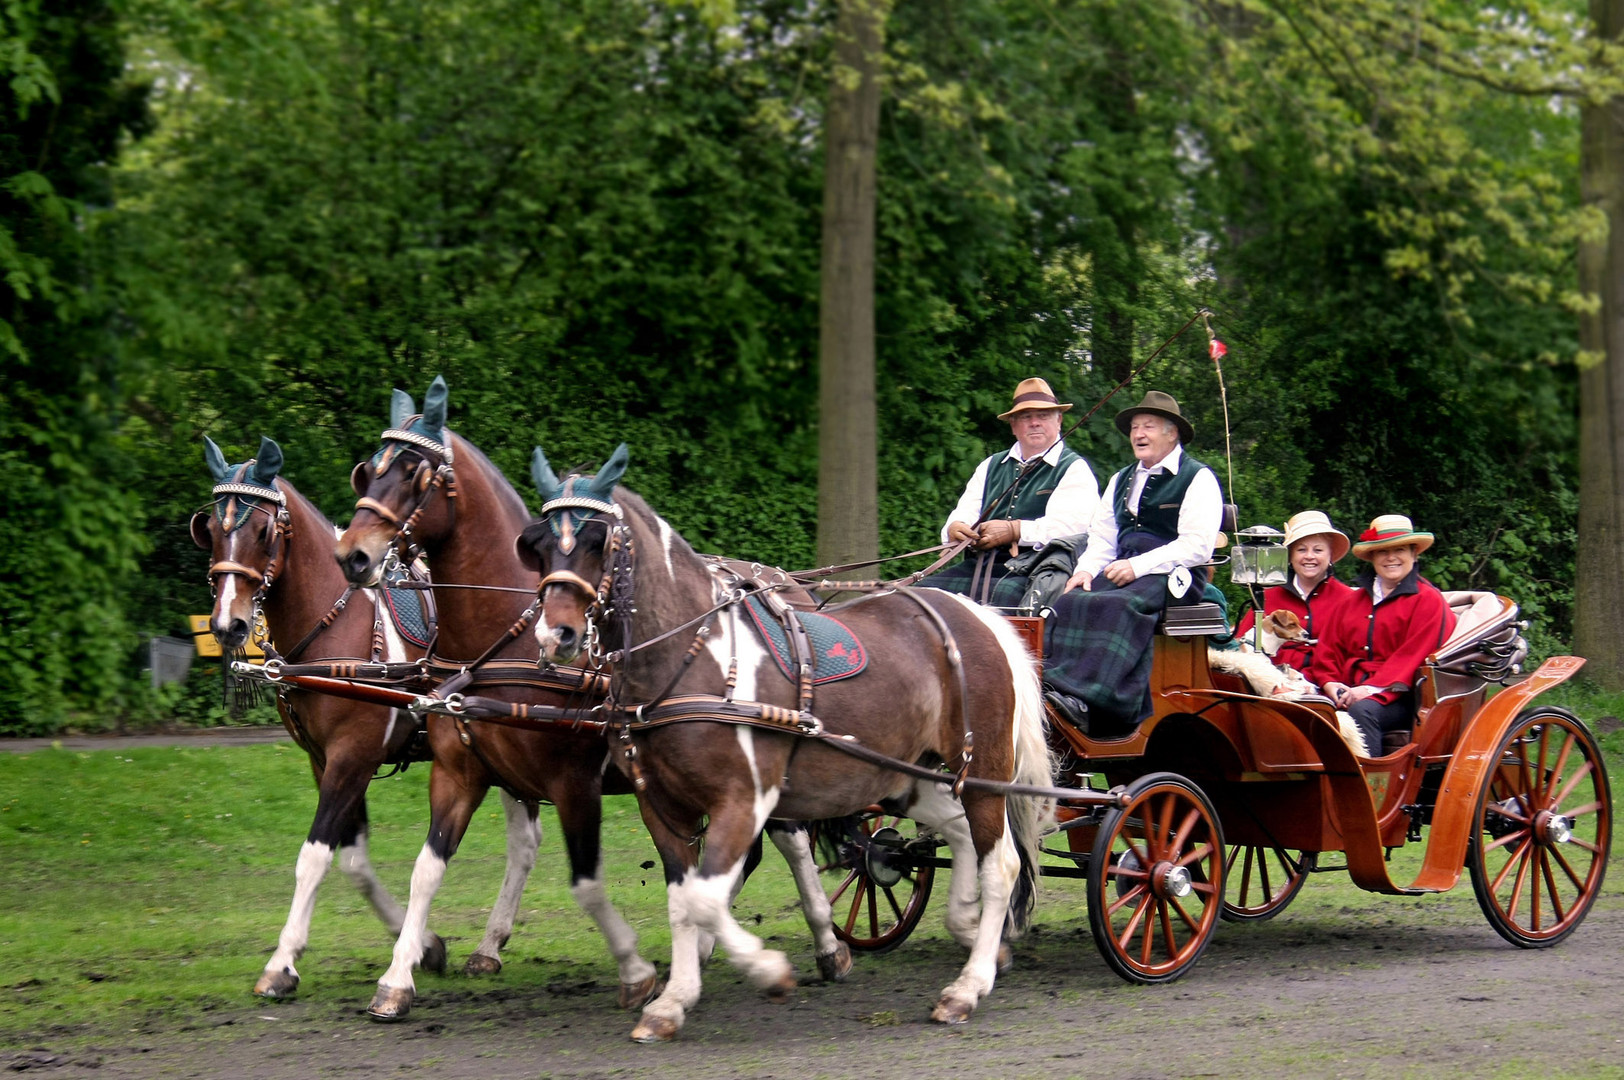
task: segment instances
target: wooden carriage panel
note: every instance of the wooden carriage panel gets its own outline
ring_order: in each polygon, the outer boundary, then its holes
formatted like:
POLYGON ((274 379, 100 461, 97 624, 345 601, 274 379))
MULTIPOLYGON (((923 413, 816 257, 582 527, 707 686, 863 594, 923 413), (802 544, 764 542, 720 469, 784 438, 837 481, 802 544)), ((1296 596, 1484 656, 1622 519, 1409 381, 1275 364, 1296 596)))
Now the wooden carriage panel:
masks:
POLYGON ((1333 830, 1326 810, 1327 796, 1319 777, 1308 775, 1275 778, 1267 781, 1250 778, 1242 782, 1219 785, 1206 789, 1219 814, 1226 843, 1230 845, 1277 845, 1285 849, 1316 852, 1341 850, 1341 835, 1333 830))

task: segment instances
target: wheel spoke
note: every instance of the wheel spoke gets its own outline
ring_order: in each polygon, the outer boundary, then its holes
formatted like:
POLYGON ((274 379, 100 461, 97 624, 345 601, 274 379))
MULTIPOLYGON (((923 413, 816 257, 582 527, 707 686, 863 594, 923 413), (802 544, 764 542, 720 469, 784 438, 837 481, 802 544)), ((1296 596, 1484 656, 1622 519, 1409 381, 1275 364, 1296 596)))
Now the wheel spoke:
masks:
POLYGON ((1187 867, 1196 862, 1207 859, 1213 852, 1213 846, 1209 843, 1204 843, 1200 847, 1193 849, 1188 853, 1175 861, 1174 866, 1187 867))
MULTIPOLYGON (((1519 849, 1515 862, 1517 871, 1509 900, 1505 910, 1508 918, 1514 920, 1528 879, 1528 869, 1531 861, 1533 845, 1531 841, 1519 849)), ((1508 869, 1513 864, 1508 864, 1508 869)))
POLYGON ((1175 856, 1190 840, 1194 828, 1200 817, 1200 808, 1192 806, 1179 825, 1177 832, 1169 841, 1167 852, 1169 858, 1175 856))
POLYGON ((896 900, 894 891, 892 887, 888 886, 883 888, 883 892, 894 917, 899 923, 903 917, 902 909, 898 904, 896 900))
MULTIPOLYGON (((1594 762, 1586 761, 1567 782, 1550 804, 1554 807, 1560 807, 1565 800, 1571 795, 1575 787, 1594 770, 1594 762)), ((1591 806, 1598 805, 1592 802, 1591 806)))
POLYGON ((1525 828, 1510 833, 1494 840, 1483 847, 1484 852, 1492 851, 1512 842, 1518 842, 1530 836, 1530 830, 1525 828))
MULTIPOLYGON (((1560 851, 1553 849, 1551 855, 1574 886, 1582 892, 1586 883, 1581 879, 1567 859, 1560 851)), ((1599 853, 1594 845, 1584 844, 1582 845, 1594 853, 1599 853)))
POLYGON ((1526 849, 1533 842, 1525 838, 1525 842, 1512 853, 1505 864, 1494 878, 1491 884, 1491 891, 1498 894, 1508 873, 1514 868, 1520 865, 1526 849))
MULTIPOLYGON (((1141 896, 1137 906, 1128 919, 1122 933, 1118 939, 1118 945, 1125 954, 1138 928, 1144 918, 1152 899, 1147 889, 1141 896)), ((1121 907, 1120 903, 1117 908, 1121 907)))
POLYGON ((1115 915, 1125 905, 1142 897, 1150 895, 1150 890, 1146 881, 1128 890, 1114 902, 1108 905, 1108 914, 1115 915))
POLYGON ((1199 922, 1191 918, 1182 905, 1177 899, 1172 899, 1168 902, 1193 935, 1199 935, 1199 922))
POLYGON ((1174 935, 1174 929, 1169 909, 1175 906, 1173 901, 1166 901, 1158 905, 1158 917, 1162 932, 1163 941, 1169 961, 1176 960, 1179 951, 1174 935))
POLYGON ((1559 924, 1567 917, 1550 864, 1551 860, 1546 853, 1542 853, 1540 859, 1540 873, 1543 878, 1550 902, 1554 923, 1559 924))
POLYGON ((833 892, 830 896, 830 903, 832 907, 843 896, 846 891, 860 876, 856 870, 851 870, 848 875, 833 892))
MULTIPOLYGON (((1244 860, 1241 870, 1241 878, 1238 891, 1239 905, 1245 907, 1250 892, 1251 876, 1255 855, 1262 850, 1248 846, 1245 850, 1244 860)), ((1233 851, 1230 856, 1232 862, 1234 858, 1233 851)), ((1265 885, 1264 891, 1266 896, 1268 891, 1265 885)), ((1261 864, 1263 860, 1256 860, 1261 864)), ((1242 850, 1237 847, 1236 851, 1242 850)))

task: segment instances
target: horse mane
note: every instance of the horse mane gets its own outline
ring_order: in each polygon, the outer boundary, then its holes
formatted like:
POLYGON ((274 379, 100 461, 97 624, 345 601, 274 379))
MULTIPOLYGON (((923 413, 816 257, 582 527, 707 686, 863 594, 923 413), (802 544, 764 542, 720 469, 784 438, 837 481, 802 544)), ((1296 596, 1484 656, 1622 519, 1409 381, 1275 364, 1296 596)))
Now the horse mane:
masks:
POLYGON ((446 428, 447 436, 452 440, 456 461, 459 465, 470 459, 476 464, 482 466, 485 474, 493 478, 492 489, 503 509, 517 521, 528 522, 532 516, 522 497, 500 469, 476 446, 453 430, 446 428))

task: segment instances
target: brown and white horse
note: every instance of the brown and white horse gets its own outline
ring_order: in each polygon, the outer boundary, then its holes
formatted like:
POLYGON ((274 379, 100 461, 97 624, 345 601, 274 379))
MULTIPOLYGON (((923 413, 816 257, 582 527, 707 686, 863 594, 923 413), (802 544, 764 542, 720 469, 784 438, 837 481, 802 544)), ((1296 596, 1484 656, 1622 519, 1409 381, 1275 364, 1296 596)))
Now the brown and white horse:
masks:
MULTIPOLYGON (((770 818, 817 820, 841 817, 878 803, 940 828, 956 847, 973 851, 977 874, 955 886, 949 926, 972 949, 964 969, 941 993, 932 1018, 963 1023, 993 986, 1003 938, 1024 929, 1036 885, 1036 839, 1043 807, 1035 801, 967 787, 961 804, 940 786, 847 755, 822 741, 782 731, 706 719, 652 725, 628 724, 629 748, 616 758, 638 780, 641 812, 664 862, 673 942, 672 966, 665 993, 646 1006, 632 1038, 651 1042, 673 1038, 700 995, 699 934, 710 933, 757 986, 778 997, 795 986, 789 963, 736 923, 728 909, 750 844, 770 818)), ((612 694, 623 710, 692 695, 766 703, 793 717, 801 708, 796 685, 780 676, 764 645, 710 566, 636 494, 615 485, 627 461, 623 445, 596 477, 557 479, 538 448, 531 472, 544 501, 542 517, 525 529, 516 546, 518 555, 542 580, 542 610, 535 634, 544 656, 565 661, 593 643, 621 653, 612 694)), ((961 598, 930 589, 874 595, 841 608, 840 617, 861 639, 871 664, 864 674, 818 688, 814 710, 824 729, 901 762, 956 768, 963 761, 970 732, 974 737, 969 776, 1044 786, 1051 782, 1037 677, 1026 649, 1003 619, 961 598)))
MULTIPOLYGON (((377 580, 387 556, 402 541, 421 548, 433 569, 439 621, 436 662, 469 664, 513 629, 534 597, 539 578, 518 559, 512 543, 531 518, 522 500, 494 465, 474 446, 444 427, 447 390, 437 377, 418 416, 409 394, 396 390, 382 451, 351 478, 361 499, 335 554, 349 580, 365 585, 377 580)), ((384 1020, 405 1016, 413 996, 411 969, 435 891, 475 809, 491 786, 556 805, 569 859, 572 895, 600 927, 619 967, 621 1005, 635 1009, 657 989, 654 966, 638 955, 636 934, 609 901, 603 885, 600 854, 601 805, 609 748, 602 737, 564 728, 540 732, 436 715, 429 718, 429 740, 434 753, 430 832, 414 871, 405 927, 370 1011, 384 1020)), ((539 653, 533 635, 523 632, 500 648, 474 684, 480 696, 533 704, 580 705, 582 697, 540 687, 513 670, 515 666, 534 674, 539 653)), ((794 868, 826 978, 841 978, 850 967, 849 951, 837 939, 804 831, 773 837, 794 868)), ((627 794, 632 789, 618 771, 608 768, 609 794, 627 794)))
MULTIPOLYGON (((345 581, 329 557, 336 528, 279 474, 283 453, 273 440, 262 438, 257 458, 231 467, 213 442, 205 438, 205 458, 215 482, 213 505, 193 516, 190 529, 195 542, 213 555, 209 575, 216 596, 209 627, 227 650, 241 649, 261 619, 273 642, 290 649, 325 618, 345 591, 345 581)), ((308 754, 319 790, 315 816, 296 862, 294 898, 278 944, 255 987, 255 994, 276 999, 294 994, 301 980, 294 965, 307 945, 317 890, 337 851, 338 862, 393 935, 399 935, 405 912, 376 876, 368 858, 366 793, 373 775, 383 764, 402 758, 415 727, 411 717, 388 708, 290 690, 278 697, 278 709, 291 735, 308 754)), ((353 594, 329 626, 309 641, 308 658, 370 658, 376 633, 382 639, 384 660, 403 661, 422 655, 398 635, 373 590, 353 594)), ((445 943, 429 935, 422 965, 440 971, 446 963, 445 943)))

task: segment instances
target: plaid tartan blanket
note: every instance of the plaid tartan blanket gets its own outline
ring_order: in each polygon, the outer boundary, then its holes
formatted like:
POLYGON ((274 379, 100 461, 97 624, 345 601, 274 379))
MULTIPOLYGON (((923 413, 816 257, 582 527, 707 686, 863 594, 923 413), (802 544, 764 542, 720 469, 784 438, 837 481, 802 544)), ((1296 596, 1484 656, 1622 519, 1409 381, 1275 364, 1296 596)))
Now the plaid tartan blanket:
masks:
POLYGON ((923 579, 918 583, 920 587, 932 587, 982 600, 981 579, 991 578, 990 595, 985 602, 991 606, 1013 609, 1018 606, 1028 586, 1028 578, 1024 575, 1011 572, 1005 567, 1010 560, 1005 549, 987 552, 967 552, 961 560, 923 579), (982 569, 978 580, 976 572, 979 564, 982 569), (972 595, 972 584, 978 586, 972 595))
POLYGON ((1166 575, 1149 575, 1118 589, 1102 576, 1095 579, 1091 593, 1078 590, 1063 594, 1053 605, 1054 614, 1045 622, 1044 686, 1084 700, 1092 713, 1126 723, 1136 723, 1150 711, 1149 686, 1155 628, 1167 600, 1166 575))

